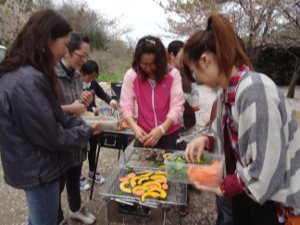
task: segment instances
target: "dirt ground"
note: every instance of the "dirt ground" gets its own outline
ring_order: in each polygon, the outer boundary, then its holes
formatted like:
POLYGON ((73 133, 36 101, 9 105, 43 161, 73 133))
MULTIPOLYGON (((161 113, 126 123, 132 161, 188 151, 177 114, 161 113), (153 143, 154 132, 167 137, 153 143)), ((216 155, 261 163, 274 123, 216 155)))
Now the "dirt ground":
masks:
MULTIPOLYGON (((161 208, 151 211, 151 218, 138 218, 130 216, 121 216, 114 208, 114 204, 103 200, 100 195, 101 185, 95 185, 95 189, 93 199, 89 200, 90 191, 82 191, 82 201, 87 207, 89 211, 96 215, 97 219, 96 224, 107 224, 107 207, 115 213, 110 213, 111 219, 111 224, 159 224, 161 219, 161 208)), ((27 216, 28 216, 24 192, 20 190, 17 190, 5 184, 3 177, 3 171, 1 166, 0 173, 0 225, 16 225, 27 224, 27 216)), ((211 194, 197 191, 192 189, 193 190, 188 190, 190 195, 190 210, 189 215, 181 219, 182 224, 201 225, 213 225, 216 218, 215 196, 211 194)), ((209 120, 210 108, 215 95, 215 92, 203 86, 199 86, 200 98, 200 106, 201 110, 197 114, 197 123, 202 124, 209 120)), ((119 165, 117 158, 118 150, 106 148, 101 148, 101 150, 98 167, 105 177, 108 177, 111 171, 119 165)), ((179 224, 177 208, 167 208, 166 224, 179 224)), ((63 207, 65 214, 65 218, 67 218, 70 224, 76 225, 82 223, 69 219, 68 210, 65 193, 64 192, 63 201, 63 207)), ((87 161, 84 161, 83 173, 87 175, 87 161)), ((300 109, 298 101, 293 101, 293 108, 300 109)), ((300 99, 300 88, 297 88, 296 93, 296 98, 300 99)), ((285 93, 288 88, 282 88, 285 93)))

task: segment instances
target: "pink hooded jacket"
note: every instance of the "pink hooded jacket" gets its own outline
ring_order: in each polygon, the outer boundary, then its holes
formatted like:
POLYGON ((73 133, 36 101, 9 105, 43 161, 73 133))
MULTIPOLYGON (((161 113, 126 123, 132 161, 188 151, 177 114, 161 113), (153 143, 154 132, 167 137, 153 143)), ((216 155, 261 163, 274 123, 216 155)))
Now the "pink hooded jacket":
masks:
POLYGON ((173 125, 167 130, 166 134, 170 134, 176 131, 180 128, 180 120, 182 116, 184 108, 183 106, 184 102, 184 98, 180 73, 176 68, 172 68, 159 84, 152 85, 149 80, 143 82, 142 77, 136 73, 133 69, 129 69, 125 74, 122 86, 120 102, 121 106, 121 111, 124 118, 134 115, 135 100, 137 102, 138 108, 138 113, 137 124, 147 132, 147 133, 164 122, 168 116, 173 121, 173 125))

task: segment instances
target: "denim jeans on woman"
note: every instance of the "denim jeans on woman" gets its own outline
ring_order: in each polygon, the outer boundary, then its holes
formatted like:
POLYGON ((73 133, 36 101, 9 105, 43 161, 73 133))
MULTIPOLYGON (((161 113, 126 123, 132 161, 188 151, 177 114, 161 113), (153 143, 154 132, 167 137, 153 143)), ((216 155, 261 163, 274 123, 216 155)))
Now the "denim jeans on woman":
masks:
POLYGON ((24 189, 26 196, 29 213, 28 225, 57 225, 57 218, 59 198, 59 181, 57 180, 47 184, 41 185, 31 188, 24 189))

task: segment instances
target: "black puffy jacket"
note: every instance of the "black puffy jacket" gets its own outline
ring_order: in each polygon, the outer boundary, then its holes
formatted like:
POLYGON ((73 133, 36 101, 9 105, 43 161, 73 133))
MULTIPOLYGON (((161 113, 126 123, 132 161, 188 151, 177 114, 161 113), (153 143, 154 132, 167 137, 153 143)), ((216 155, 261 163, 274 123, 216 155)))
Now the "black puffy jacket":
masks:
POLYGON ((0 149, 5 181, 10 185, 17 188, 24 188, 31 187, 50 182, 58 178, 61 174, 64 166, 60 160, 60 153, 67 151, 77 151, 85 147, 89 139, 92 135, 92 129, 88 126, 82 127, 80 121, 76 118, 66 117, 63 113, 60 105, 55 99, 46 76, 32 67, 27 66, 5 74, 0 75, 0 149))

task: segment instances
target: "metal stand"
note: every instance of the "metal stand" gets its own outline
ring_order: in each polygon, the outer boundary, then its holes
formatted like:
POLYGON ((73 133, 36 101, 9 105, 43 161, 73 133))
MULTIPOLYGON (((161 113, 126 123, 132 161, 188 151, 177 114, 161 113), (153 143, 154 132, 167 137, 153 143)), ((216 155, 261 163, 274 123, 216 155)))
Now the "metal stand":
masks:
POLYGON ((91 190, 90 195, 90 199, 91 201, 94 189, 95 180, 97 168, 100 151, 101 146, 111 148, 117 149, 118 151, 118 161, 120 158, 121 151, 123 151, 123 158, 124 162, 126 161, 126 157, 124 153, 125 150, 128 145, 133 138, 134 136, 126 134, 111 133, 107 133, 103 132, 105 133, 99 135, 98 138, 98 143, 96 151, 97 153, 96 152, 95 170, 96 170, 93 175, 91 190))
POLYGON ((100 153, 100 146, 98 143, 96 151, 97 152, 96 156, 95 167, 95 171, 93 175, 91 190, 90 195, 90 201, 92 198, 94 188, 96 173, 97 170, 98 160, 100 153))
MULTIPOLYGON (((147 224, 151 225, 156 224, 166 225, 167 221, 167 211, 169 206, 159 206, 159 208, 155 209, 150 209, 151 211, 150 215, 148 217, 135 215, 131 214, 125 214, 118 212, 118 205, 117 207, 118 202, 114 200, 110 199, 105 199, 107 217, 107 221, 105 224, 109 225, 112 223, 120 223, 125 224, 125 218, 127 218, 127 223, 130 222, 134 222, 134 224, 138 223, 143 224, 147 224)), ((177 224, 182 225, 182 218, 179 213, 179 211, 177 211, 178 221, 174 224, 177 224)))

